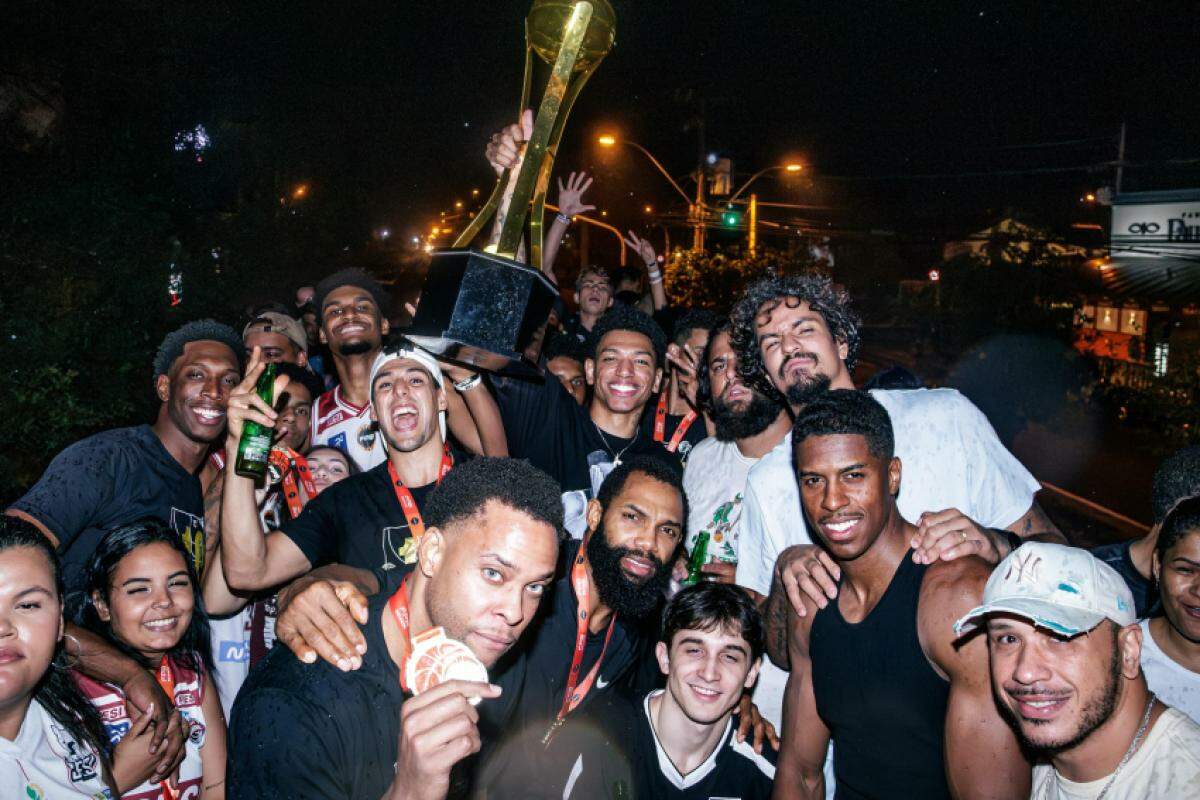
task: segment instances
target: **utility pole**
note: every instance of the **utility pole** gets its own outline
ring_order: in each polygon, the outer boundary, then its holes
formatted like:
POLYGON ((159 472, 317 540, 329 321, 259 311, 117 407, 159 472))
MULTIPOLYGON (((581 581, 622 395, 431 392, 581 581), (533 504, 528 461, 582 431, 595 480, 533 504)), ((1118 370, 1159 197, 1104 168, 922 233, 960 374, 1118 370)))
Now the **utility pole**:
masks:
POLYGON ((1115 179, 1115 189, 1114 193, 1119 195, 1121 193, 1124 163, 1125 159, 1126 129, 1126 124, 1123 120, 1120 129, 1118 148, 1118 156, 1115 179))
POLYGON ((698 168, 696 198, 693 207, 694 234, 693 249, 698 250, 703 250, 705 246, 705 213, 704 209, 705 197, 705 185, 706 177, 704 168, 702 163, 698 168))
POLYGON ((748 225, 748 248, 751 256, 756 255, 757 241, 758 207, 757 194, 751 193, 749 202, 748 225))

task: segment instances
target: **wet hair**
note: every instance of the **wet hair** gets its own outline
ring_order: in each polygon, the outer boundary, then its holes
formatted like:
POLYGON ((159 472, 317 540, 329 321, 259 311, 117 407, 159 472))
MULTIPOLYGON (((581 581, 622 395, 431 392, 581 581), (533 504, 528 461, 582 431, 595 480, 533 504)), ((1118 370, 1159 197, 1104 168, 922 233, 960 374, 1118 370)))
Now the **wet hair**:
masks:
POLYGON ((697 385, 697 394, 696 398, 698 407, 704 411, 710 411, 712 402, 712 388, 707 366, 711 356, 711 349, 714 341, 720 333, 729 333, 732 325, 728 319, 722 321, 711 329, 709 338, 701 354, 697 367, 696 375, 697 385))
POLYGON ((179 534, 157 518, 145 518, 113 529, 104 536, 86 563, 82 590, 72 595, 70 616, 79 625, 100 635, 119 650, 150 669, 158 664, 145 664, 144 657, 133 648, 117 638, 110 624, 100 618, 93 596, 98 593, 111 607, 110 596, 111 580, 120 562, 133 551, 142 546, 160 542, 165 543, 181 555, 191 583, 193 595, 193 610, 189 626, 169 655, 185 667, 197 672, 204 670, 212 676, 212 665, 209 622, 203 605, 202 588, 190 556, 179 534))
POLYGON ((681 347, 696 329, 701 329, 707 331, 711 334, 723 321, 721 317, 715 313, 706 309, 688 309, 678 320, 675 324, 672 337, 672 341, 681 347))
MULTIPOLYGON (((80 690, 71 673, 71 667, 63 645, 61 641, 55 645, 54 655, 49 667, 34 687, 32 696, 51 718, 69 734, 74 740, 98 754, 103 781, 114 789, 111 772, 112 747, 97 709, 80 690)), ((49 564, 54 586, 60 601, 60 608, 66 608, 60 564, 52 546, 38 528, 25 520, 0 513, 0 552, 16 548, 29 548, 39 551, 49 564)))
POLYGON ((731 342, 738 355, 739 372, 748 383, 772 397, 780 396, 766 376, 758 344, 756 320, 761 313, 774 311, 781 303, 806 302, 812 310, 821 315, 836 342, 847 344, 847 355, 844 361, 847 370, 854 370, 860 345, 859 317, 850 307, 850 297, 843 291, 836 288, 827 276, 812 273, 802 275, 765 277, 750 285, 731 311, 731 342))
POLYGON ((702 582, 681 590, 668 602, 663 612, 661 638, 669 647, 677 633, 684 630, 712 631, 720 628, 723 632, 739 634, 750 647, 750 663, 757 661, 765 651, 765 637, 762 616, 745 591, 736 585, 702 582))
POLYGON ((680 471, 670 463, 652 456, 640 455, 624 460, 611 471, 602 483, 595 497, 603 510, 607 511, 613 500, 621 493, 632 474, 642 474, 672 487, 679 492, 683 503, 683 518, 680 522, 685 523, 687 516, 687 498, 684 490, 680 471))
POLYGON ((244 368, 244 345, 240 336, 231 327, 211 319, 202 319, 189 322, 167 335, 159 346, 153 361, 153 376, 155 380, 162 375, 167 375, 175 361, 182 355, 186 345, 198 341, 213 341, 226 345, 234 354, 239 372, 244 368))
POLYGON ((644 335, 650 340, 656 359, 656 368, 660 368, 664 365, 666 346, 666 338, 660 326, 646 314, 632 307, 620 304, 616 304, 600 317, 591 330, 587 343, 587 356, 596 360, 601 341, 606 334, 618 330, 630 331, 644 335))
POLYGON ((602 279, 609 284, 611 290, 614 285, 613 281, 609 273, 605 268, 593 265, 589 265, 581 268, 576 280, 575 288, 577 292, 581 289, 584 278, 588 275, 593 275, 602 279))
POLYGON ((556 533, 562 531, 563 515, 560 487, 550 476, 523 460, 492 457, 477 457, 451 469, 428 497, 422 509, 427 525, 440 527, 469 518, 482 511, 487 502, 495 501, 553 527, 556 533))
POLYGON ((380 283, 361 269, 351 268, 338 271, 321 280, 315 287, 313 302, 318 324, 323 324, 323 309, 327 296, 339 288, 346 286, 354 286, 364 290, 370 294, 378 309, 381 318, 387 318, 390 308, 390 295, 380 283))
POLYGON ((277 375, 287 375, 290 380, 289 386, 297 384, 303 385, 309 392, 314 402, 318 399, 325 390, 323 382, 312 372, 308 369, 288 362, 281 362, 276 364, 277 375))
POLYGON ((861 435, 867 440, 868 450, 872 456, 887 461, 894 456, 894 433, 887 411, 867 392, 856 390, 831 390, 808 403, 797 413, 793 428, 792 446, 794 453, 803 441, 812 436, 837 435, 861 435))
POLYGON ((345 452, 347 451, 330 444, 322 444, 310 447, 307 455, 310 456, 317 450, 328 450, 333 451, 342 456, 347 465, 347 477, 360 474, 362 471, 352 457, 345 452))
POLYGON ((1161 523, 1172 508, 1182 499, 1200 494, 1200 445, 1184 448, 1173 453, 1162 461, 1154 473, 1152 491, 1152 507, 1154 522, 1161 523))
POLYGON ((1183 499, 1168 511, 1161 524, 1156 544, 1160 564, 1165 564, 1167 552, 1189 533, 1200 532, 1200 496, 1194 496, 1183 499))
POLYGON ((557 334, 550 338, 543 347, 543 357, 547 363, 555 358, 564 357, 577 361, 581 366, 589 356, 589 352, 583 343, 579 341, 577 337, 567 334, 557 334))

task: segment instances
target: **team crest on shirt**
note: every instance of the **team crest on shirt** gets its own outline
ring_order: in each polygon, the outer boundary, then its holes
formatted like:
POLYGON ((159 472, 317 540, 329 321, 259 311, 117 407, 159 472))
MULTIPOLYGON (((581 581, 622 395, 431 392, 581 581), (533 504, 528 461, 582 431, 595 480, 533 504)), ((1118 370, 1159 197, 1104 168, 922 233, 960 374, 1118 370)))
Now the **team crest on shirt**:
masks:
MULTIPOLYGON (((51 722, 50 728, 63 753, 63 759, 68 771, 69 781, 76 783, 81 783, 98 778, 98 760, 96 754, 89 749, 81 745, 61 727, 57 723, 51 722)), ((30 795, 36 797, 39 795, 30 795)))
POLYGON ((203 571, 205 555, 205 535, 203 518, 173 506, 170 513, 169 525, 179 536, 192 561, 198 575, 203 571))
POLYGON ((686 466, 689 454, 693 448, 693 444, 685 439, 686 440, 681 441, 677 449, 677 451, 683 464, 686 466))
POLYGON ((356 438, 358 443, 364 450, 369 452, 373 447, 377 439, 377 435, 374 422, 369 422, 358 431, 356 438))
POLYGON ((416 562, 416 540, 409 535, 409 527, 405 525, 384 527, 381 532, 381 545, 383 557, 382 569, 387 570, 393 569, 402 564, 412 564, 416 562))

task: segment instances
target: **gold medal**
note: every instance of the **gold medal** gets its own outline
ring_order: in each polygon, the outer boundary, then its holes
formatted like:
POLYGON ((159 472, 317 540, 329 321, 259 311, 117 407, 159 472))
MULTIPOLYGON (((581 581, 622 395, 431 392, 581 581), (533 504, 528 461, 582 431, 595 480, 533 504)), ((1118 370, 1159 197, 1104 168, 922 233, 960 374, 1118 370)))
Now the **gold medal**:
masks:
MULTIPOLYGON (((478 658, 465 644, 447 637, 442 627, 434 627, 412 638, 411 651, 405 663, 405 682, 412 694, 417 695, 449 680, 461 680, 488 683, 487 669, 478 658)), ((481 698, 473 697, 468 699, 474 706, 481 698)))

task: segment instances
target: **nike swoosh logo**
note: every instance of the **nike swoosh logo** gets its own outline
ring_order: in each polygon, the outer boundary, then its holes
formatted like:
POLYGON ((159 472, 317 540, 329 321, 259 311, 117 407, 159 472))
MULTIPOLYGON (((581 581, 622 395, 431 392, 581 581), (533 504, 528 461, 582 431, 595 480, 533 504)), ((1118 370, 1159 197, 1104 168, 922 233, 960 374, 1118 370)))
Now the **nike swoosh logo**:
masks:
POLYGON ((597 676, 596 685, 597 689, 602 689, 609 685, 609 682, 605 681, 601 676, 597 676))

